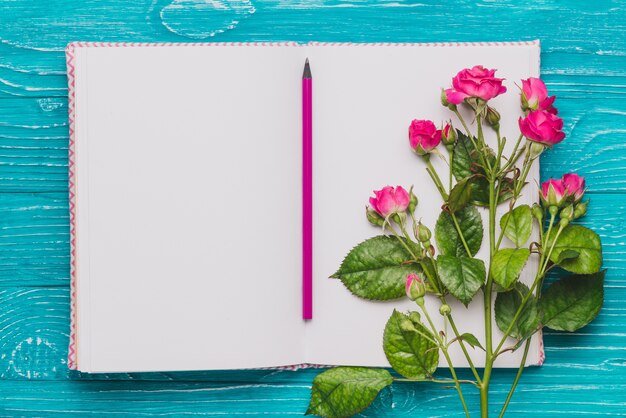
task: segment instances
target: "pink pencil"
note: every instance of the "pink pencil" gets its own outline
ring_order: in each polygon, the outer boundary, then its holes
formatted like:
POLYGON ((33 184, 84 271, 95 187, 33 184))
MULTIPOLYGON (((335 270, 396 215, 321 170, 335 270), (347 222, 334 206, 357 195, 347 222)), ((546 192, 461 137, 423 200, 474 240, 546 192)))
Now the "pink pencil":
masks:
POLYGON ((313 314, 312 263, 313 259, 312 226, 313 195, 312 174, 312 79, 308 57, 305 63, 302 81, 302 137, 303 179, 302 188, 303 192, 302 201, 303 207, 302 211, 303 215, 303 241, 302 245, 303 253, 303 270, 302 274, 303 284, 303 319, 308 320, 312 319, 313 314))

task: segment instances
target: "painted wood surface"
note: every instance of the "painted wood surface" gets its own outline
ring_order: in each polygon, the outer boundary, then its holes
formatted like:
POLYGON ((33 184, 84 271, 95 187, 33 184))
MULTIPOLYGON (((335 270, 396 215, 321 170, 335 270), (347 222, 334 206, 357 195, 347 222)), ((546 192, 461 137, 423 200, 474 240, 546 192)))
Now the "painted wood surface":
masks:
MULTIPOLYGON (((301 415, 306 408, 311 382, 317 371, 239 371, 85 376, 67 370, 66 361, 69 320, 68 276, 69 248, 67 193, 67 95, 63 49, 68 41, 312 41, 397 42, 542 40, 542 74, 552 92, 558 95, 560 113, 566 120, 567 141, 542 157, 542 177, 557 176, 574 169, 588 177, 592 208, 583 223, 599 232, 603 240, 607 275, 605 307, 596 321, 575 334, 549 332, 545 338, 547 358, 545 366, 527 370, 509 409, 509 417, 626 416, 626 201, 626 2, 611 0, 598 2, 545 0, 537 2, 494 1, 420 2, 397 0, 310 1, 256 0, 48 1, 0 0, 0 416, 139 416, 162 415, 264 416, 301 415)), ((462 417, 454 391, 428 384, 405 384, 386 390, 364 416, 462 417)), ((494 408, 503 400, 514 372, 499 369, 494 376, 494 408)), ((478 397, 469 395, 470 408, 477 410, 478 397)))

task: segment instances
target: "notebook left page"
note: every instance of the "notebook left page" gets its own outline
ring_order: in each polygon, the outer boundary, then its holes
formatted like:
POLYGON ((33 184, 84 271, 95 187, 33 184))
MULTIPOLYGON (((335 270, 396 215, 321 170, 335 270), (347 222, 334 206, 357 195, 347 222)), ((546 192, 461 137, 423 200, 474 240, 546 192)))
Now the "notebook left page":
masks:
POLYGON ((301 169, 300 78, 304 59, 302 49, 294 44, 247 45, 149 46, 73 44, 68 51, 74 72, 74 205, 75 359, 78 370, 90 372, 114 372, 223 369, 289 365, 302 362, 301 277, 301 202, 301 169))

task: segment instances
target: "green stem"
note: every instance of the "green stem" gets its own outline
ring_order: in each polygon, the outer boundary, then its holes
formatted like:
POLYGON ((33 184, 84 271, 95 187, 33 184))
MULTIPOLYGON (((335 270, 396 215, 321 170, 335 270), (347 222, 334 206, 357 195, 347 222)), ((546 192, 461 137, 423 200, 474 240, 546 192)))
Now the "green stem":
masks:
POLYGON ((484 158, 486 148, 484 136, 482 126, 481 115, 476 113, 477 129, 477 136, 480 147, 479 151, 479 155, 483 156, 483 163, 488 170, 489 174, 493 173, 493 169, 490 162, 488 158, 484 158))
POLYGON ((499 418, 503 418, 506 410, 511 399, 513 395, 518 383, 523 372, 529 350, 530 344, 530 337, 526 342, 522 359, 517 373, 508 395, 499 415, 499 418))
POLYGON ((511 154, 511 157, 507 163, 502 169, 499 174, 501 174, 507 171, 513 166, 522 154, 524 149, 520 149, 518 153, 519 144, 520 145, 523 138, 523 137, 522 133, 518 138, 511 154))
MULTIPOLYGON (((481 379, 475 367, 467 349, 463 341, 460 337, 460 334, 453 319, 451 315, 446 315, 454 334, 456 338, 459 342, 461 348, 468 362, 468 364, 479 385, 481 383, 481 379)), ((441 299, 443 303, 446 303, 442 295, 441 299)))
POLYGON ((452 212, 450 212, 450 215, 453 221, 453 223, 458 234, 467 253, 468 257, 472 257, 472 255, 468 245, 465 239, 457 219, 456 218, 455 214, 452 212))
POLYGON ((453 111, 461 123, 465 130, 467 135, 471 138, 472 136, 472 134, 467 125, 464 119, 460 114, 456 108, 453 111))
POLYGON ((428 167, 427 171, 431 177, 436 186, 445 202, 448 198, 448 196, 441 180, 433 166, 430 160, 430 156, 426 156, 425 159, 428 167))
POLYGON ((461 388, 460 383, 450 357, 447 349, 441 340, 441 338, 425 307, 423 298, 419 298, 415 301, 421 309, 428 322, 431 329, 433 333, 439 342, 441 350, 444 355, 453 379, 466 416, 466 417, 470 417, 469 411, 461 388))
MULTIPOLYGON (((492 328, 492 317, 491 313, 493 276, 488 273, 484 291, 484 308, 486 359, 482 382, 480 387, 481 415, 484 418, 488 418, 488 393, 494 358, 493 353, 492 328)), ((489 231, 490 253, 490 260, 492 260, 495 252, 495 226, 496 210, 495 179, 490 176, 489 183, 489 231)), ((490 266, 489 272, 492 270, 490 266)))
POLYGON ((447 189, 451 191, 453 186, 453 166, 454 152, 454 148, 451 148, 449 154, 450 158, 449 169, 449 186, 450 187, 447 189))

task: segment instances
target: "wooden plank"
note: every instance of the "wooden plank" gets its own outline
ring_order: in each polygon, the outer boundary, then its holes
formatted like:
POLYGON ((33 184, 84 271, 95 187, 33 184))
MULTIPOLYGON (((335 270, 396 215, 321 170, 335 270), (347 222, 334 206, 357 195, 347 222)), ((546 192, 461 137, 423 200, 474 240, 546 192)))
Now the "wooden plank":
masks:
MULTIPOLYGON (((160 382, 128 381, 9 382, 3 381, 0 385, 3 401, 0 407, 0 414, 11 416, 42 416, 59 417, 95 415, 100 416, 123 416, 127 417, 181 415, 240 417, 254 415, 282 416, 287 415, 301 416, 306 409, 311 385, 295 382, 281 384, 265 383, 243 384, 200 382, 172 382, 165 386, 160 382)), ((606 393, 624 393, 626 385, 612 383, 604 385, 590 384, 578 384, 575 390, 559 384, 529 384, 524 381, 510 405, 510 417, 536 416, 537 410, 541 411, 541 418, 585 416, 596 415, 601 410, 602 417, 621 416, 626 412, 626 403, 617 397, 607 399, 606 393)), ((400 383, 382 392, 380 396, 361 417, 407 417, 424 416, 424 411, 428 411, 429 417, 464 417, 454 389, 445 389, 433 384, 406 384, 400 383)), ((507 385, 495 381, 492 399, 493 403, 492 413, 496 414, 508 390, 507 385)), ((471 410, 478 410, 477 391, 468 389, 466 399, 471 410)))
POLYGON ((66 193, 20 193, 4 194, 0 193, 0 286, 69 286, 69 216, 68 199, 66 193))

